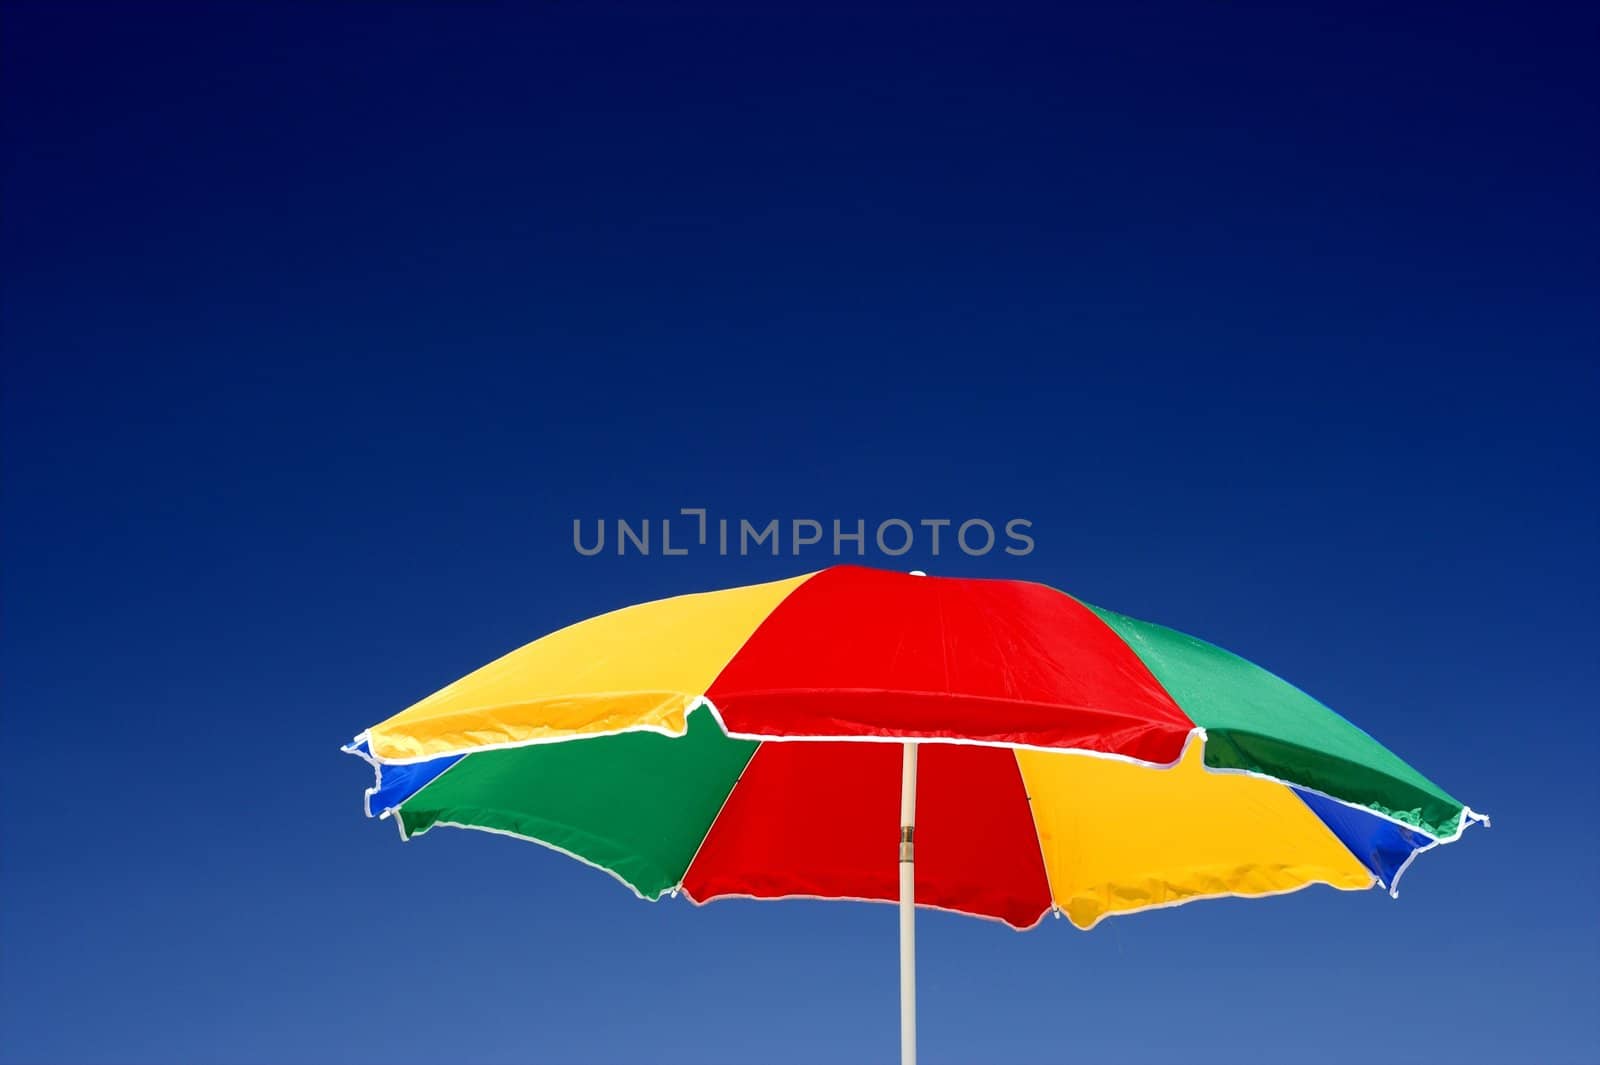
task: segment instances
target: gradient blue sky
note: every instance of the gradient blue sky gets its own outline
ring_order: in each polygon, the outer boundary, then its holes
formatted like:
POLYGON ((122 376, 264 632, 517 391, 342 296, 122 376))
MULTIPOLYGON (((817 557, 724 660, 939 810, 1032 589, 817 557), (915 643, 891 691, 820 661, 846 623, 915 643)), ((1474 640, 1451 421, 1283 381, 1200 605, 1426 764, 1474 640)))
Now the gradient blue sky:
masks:
POLYGON ((1029 10, 719 13, 478 2, 449 5, 4 4, 0 39, 4 121, 0 843, 0 1060, 22 1063, 869 1062, 896 1055, 896 917, 886 906, 638 901, 604 875, 528 844, 445 830, 408 845, 359 813, 367 769, 336 750, 353 733, 523 640, 627 601, 808 571, 825 557, 577 558, 572 518, 658 517, 692 505, 735 517, 1031 519, 1038 549, 1028 558, 912 554, 890 565, 1035 580, 1205 636, 1298 681, 1497 822, 1416 863, 1400 900, 1320 889, 1255 903, 1220 901, 1111 921, 1086 935, 1053 921, 1030 935, 944 914, 920 918, 923 1059, 939 1062, 1590 1062, 1600 1058, 1596 838, 1597 248, 1594 16, 1553 7, 1321 8, 1126 4, 1029 10))

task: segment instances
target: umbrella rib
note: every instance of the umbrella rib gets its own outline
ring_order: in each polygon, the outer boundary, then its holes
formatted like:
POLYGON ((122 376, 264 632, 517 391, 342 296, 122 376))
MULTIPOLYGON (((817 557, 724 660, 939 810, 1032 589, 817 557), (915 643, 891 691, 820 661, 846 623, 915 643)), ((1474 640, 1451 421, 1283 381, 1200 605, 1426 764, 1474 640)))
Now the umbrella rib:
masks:
POLYGON ((1049 911, 1058 917, 1062 914, 1057 902, 1053 883, 1051 881, 1049 863, 1044 852, 1043 840, 1034 811, 1026 777, 1022 770, 1020 757, 1018 757, 1017 750, 1013 748, 1012 753, 1027 805, 1030 822, 1033 826, 1035 840, 1038 845, 1042 867, 1050 899, 1049 911))
POLYGON ((725 796, 716 813, 711 819, 701 840, 675 885, 669 891, 674 897, 684 889, 684 884, 695 862, 702 850, 712 831, 726 809, 740 784, 749 772, 754 760, 766 743, 758 743, 725 796))

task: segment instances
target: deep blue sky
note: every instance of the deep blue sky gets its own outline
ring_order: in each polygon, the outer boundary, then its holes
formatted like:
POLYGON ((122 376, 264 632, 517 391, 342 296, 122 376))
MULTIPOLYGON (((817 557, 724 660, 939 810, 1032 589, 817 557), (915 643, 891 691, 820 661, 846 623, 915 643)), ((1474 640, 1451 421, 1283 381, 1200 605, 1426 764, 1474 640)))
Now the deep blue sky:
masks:
POLYGON ((1594 16, 1552 8, 1279 11, 1207 5, 1055 6, 1052 13, 822 12, 737 17, 482 2, 447 5, 3 5, 4 112, 0 610, 0 1059, 17 1063, 868 1062, 896 1055, 895 913, 865 904, 639 903, 606 876, 529 844, 445 830, 408 845, 358 812, 368 771, 336 748, 353 733, 523 640, 624 602, 808 571, 827 558, 577 558, 572 518, 659 517, 693 505, 733 518, 1023 517, 1035 523, 1031 557, 867 559, 948 573, 1025 577, 1208 637, 1298 681, 1497 822, 1416 863, 1398 900, 1318 889, 1275 900, 1213 902, 1111 921, 1087 935, 1055 921, 1028 935, 938 913, 920 918, 922 1045, 926 1062, 1589 1062, 1600 1058, 1596 839, 1597 264, 1594 16))

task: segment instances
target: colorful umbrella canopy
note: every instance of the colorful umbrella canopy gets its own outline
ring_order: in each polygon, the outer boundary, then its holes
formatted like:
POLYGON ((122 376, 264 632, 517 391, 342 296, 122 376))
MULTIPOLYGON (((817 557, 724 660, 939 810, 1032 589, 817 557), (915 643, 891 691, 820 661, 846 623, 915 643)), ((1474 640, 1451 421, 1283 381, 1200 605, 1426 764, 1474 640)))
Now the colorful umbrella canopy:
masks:
POLYGON ((367 813, 394 819, 405 839, 444 825, 504 833, 540 843, 607 871, 647 900, 681 892, 691 899, 808 897, 895 901, 901 882, 888 842, 911 834, 900 791, 914 786, 916 903, 1031 927, 1052 910, 1086 930, 1107 916, 1213 897, 1275 895, 1320 883, 1346 890, 1395 885, 1417 853, 1455 839, 1479 816, 1349 722, 1271 673, 1199 639, 1080 602, 1052 588, 1020 581, 941 578, 840 566, 782 581, 661 600, 612 612, 565 628, 498 659, 364 732, 348 748, 377 767, 367 813))

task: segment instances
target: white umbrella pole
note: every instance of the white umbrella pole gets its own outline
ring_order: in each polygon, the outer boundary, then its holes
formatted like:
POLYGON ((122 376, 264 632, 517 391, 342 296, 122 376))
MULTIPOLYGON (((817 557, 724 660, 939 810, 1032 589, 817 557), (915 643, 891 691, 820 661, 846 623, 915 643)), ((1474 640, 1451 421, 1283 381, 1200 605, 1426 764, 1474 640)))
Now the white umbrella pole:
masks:
POLYGON ((914 904, 914 869, 913 834, 915 818, 917 743, 907 741, 903 746, 901 821, 901 837, 899 859, 901 1048, 901 1065, 915 1065, 916 1056, 914 904))

